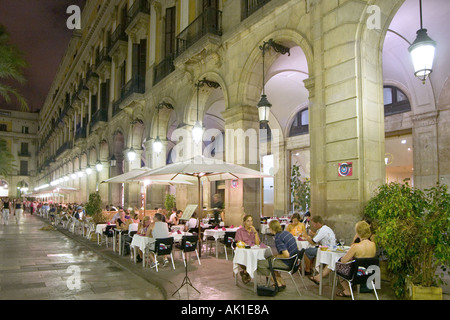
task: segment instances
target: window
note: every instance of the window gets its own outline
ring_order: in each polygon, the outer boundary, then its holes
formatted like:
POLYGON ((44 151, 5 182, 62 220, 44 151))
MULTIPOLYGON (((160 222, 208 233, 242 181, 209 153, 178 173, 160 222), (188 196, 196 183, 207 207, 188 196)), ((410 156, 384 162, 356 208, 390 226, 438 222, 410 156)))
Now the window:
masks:
POLYGON ((384 95, 384 112, 385 116, 393 115, 395 114, 407 112, 411 110, 411 107, 408 99, 405 93, 398 88, 393 86, 385 86, 383 91, 384 95))
POLYGON ((167 56, 171 54, 175 51, 175 34, 176 12, 176 7, 171 7, 166 9, 165 31, 165 46, 164 50, 165 56, 167 56))
POLYGON ((28 161, 20 161, 20 170, 19 175, 26 176, 28 175, 28 161))
POLYGON ((7 125, 5 124, 0 124, 0 131, 7 131, 7 125))
POLYGON ((22 154, 28 154, 28 143, 21 143, 21 147, 20 152, 22 154))
POLYGON ((301 135, 309 133, 309 112, 308 108, 307 108, 298 112, 295 116, 292 124, 290 130, 289 136, 294 136, 301 135))

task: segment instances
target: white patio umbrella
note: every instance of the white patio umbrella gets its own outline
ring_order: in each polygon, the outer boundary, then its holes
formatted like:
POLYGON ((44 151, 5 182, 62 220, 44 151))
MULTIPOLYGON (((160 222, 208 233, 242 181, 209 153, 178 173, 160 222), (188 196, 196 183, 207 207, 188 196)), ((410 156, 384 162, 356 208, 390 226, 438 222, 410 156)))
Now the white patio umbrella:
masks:
MULTIPOLYGON (((198 156, 187 160, 175 163, 159 168, 155 169, 136 177, 135 179, 150 179, 148 178, 163 179, 173 181, 193 181, 197 180, 198 194, 198 212, 201 212, 201 203, 200 199, 201 191, 201 179, 208 181, 228 180, 232 180, 252 178, 267 178, 272 177, 271 175, 235 164, 209 158, 198 156)), ((199 241, 201 241, 200 236, 201 227, 199 222, 198 226, 199 230, 199 241)))
MULTIPOLYGON (((128 172, 118 175, 106 180, 105 180, 100 183, 125 183, 142 182, 146 179, 135 179, 142 175, 153 170, 148 168, 144 167, 137 169, 133 169, 128 172)), ((162 184, 166 185, 173 184, 192 184, 191 182, 185 181, 176 181, 156 179, 152 178, 148 178, 151 184, 162 184)))
MULTIPOLYGON (((146 167, 141 168, 133 169, 128 172, 124 173, 103 181, 100 183, 131 183, 135 182, 139 183, 144 182, 146 187, 148 183, 149 184, 160 184, 164 185, 185 184, 192 184, 191 182, 183 181, 175 181, 156 179, 145 179, 149 180, 147 184, 145 180, 135 178, 152 170, 146 167)), ((146 200, 146 191, 144 194, 144 210, 145 212, 146 200)))

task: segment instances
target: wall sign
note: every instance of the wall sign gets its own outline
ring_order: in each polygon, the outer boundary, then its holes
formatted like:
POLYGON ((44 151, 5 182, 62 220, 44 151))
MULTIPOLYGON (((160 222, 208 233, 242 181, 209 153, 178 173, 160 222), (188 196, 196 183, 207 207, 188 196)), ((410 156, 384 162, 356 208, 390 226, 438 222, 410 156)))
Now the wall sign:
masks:
POLYGON ((231 183, 232 188, 237 188, 238 186, 238 180, 232 180, 231 183))
POLYGON ((352 176, 352 162, 345 162, 343 163, 339 163, 338 166, 338 175, 341 176, 352 176))

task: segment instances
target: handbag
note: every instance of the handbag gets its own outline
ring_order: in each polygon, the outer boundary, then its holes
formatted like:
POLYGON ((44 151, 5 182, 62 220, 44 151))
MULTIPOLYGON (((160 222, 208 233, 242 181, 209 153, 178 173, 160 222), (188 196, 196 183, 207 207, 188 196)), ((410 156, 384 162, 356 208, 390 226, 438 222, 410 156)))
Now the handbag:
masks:
POLYGON ((257 286, 257 295, 260 296, 267 296, 274 297, 278 293, 279 289, 277 282, 272 265, 272 259, 268 259, 269 267, 269 269, 273 278, 275 285, 274 287, 270 286, 257 286))
POLYGON ((336 262, 335 267, 335 272, 340 276, 348 280, 351 280, 352 276, 352 268, 355 261, 356 260, 353 260, 346 263, 343 263, 339 261, 336 262))

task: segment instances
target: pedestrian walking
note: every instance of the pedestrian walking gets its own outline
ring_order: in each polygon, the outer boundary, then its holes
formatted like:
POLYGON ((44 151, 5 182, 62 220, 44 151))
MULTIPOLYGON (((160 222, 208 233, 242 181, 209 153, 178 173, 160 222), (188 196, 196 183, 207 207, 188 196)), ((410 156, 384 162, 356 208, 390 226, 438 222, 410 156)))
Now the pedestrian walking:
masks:
POLYGON ((15 205, 15 212, 16 224, 19 224, 21 222, 23 213, 23 205, 21 200, 19 199, 18 199, 15 205))
POLYGON ((5 198, 7 199, 3 201, 3 208, 2 212, 3 222, 4 225, 8 225, 9 222, 10 206, 9 198, 5 198))

